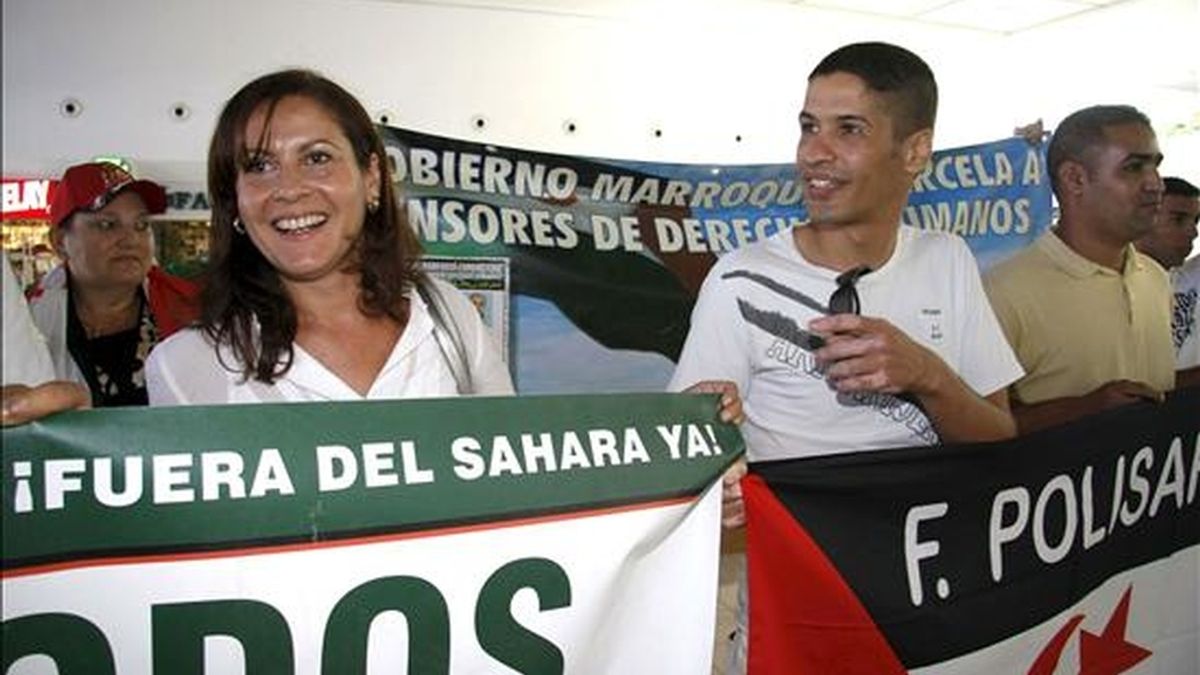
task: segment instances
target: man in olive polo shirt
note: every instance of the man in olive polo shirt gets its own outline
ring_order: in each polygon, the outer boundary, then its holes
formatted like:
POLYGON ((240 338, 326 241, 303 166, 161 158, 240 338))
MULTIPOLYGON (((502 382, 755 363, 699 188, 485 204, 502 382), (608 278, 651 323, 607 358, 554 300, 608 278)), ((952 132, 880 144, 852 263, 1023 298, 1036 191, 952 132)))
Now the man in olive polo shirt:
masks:
POLYGON ((1174 349, 1171 336, 1171 298, 1169 278, 1161 266, 1131 244, 1153 227, 1164 188, 1158 170, 1162 156, 1148 118, 1132 106, 1094 106, 1072 113, 1057 127, 1048 150, 1049 173, 1060 207, 1060 222, 1030 247, 992 269, 984 280, 989 299, 1006 335, 1027 374, 1009 388, 1019 432, 1025 433, 1140 400, 1158 401, 1174 384, 1174 349))

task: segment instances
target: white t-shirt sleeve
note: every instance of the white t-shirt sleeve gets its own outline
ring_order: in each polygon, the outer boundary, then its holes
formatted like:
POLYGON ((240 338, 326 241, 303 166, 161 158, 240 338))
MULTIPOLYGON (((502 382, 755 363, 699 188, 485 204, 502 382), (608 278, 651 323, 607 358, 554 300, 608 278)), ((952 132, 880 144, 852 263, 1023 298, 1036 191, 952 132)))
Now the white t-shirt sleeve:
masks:
POLYGON ((1178 268, 1173 276, 1173 308, 1172 329, 1177 350, 1176 369, 1182 370, 1200 366, 1200 298, 1200 257, 1194 257, 1178 268))
POLYGON ((3 291, 3 365, 2 375, 3 384, 20 384, 32 386, 55 379, 55 375, 46 341, 33 322, 19 282, 9 264, 7 256, 0 255, 3 259, 2 279, 3 291))
POLYGON ((690 329, 672 378, 668 386, 668 391, 681 391, 698 382, 706 380, 734 381, 743 399, 747 395, 751 372, 749 333, 736 305, 736 295, 729 290, 721 276, 728 267, 718 262, 710 271, 702 286, 691 316, 690 329))
POLYGON ((979 395, 986 396, 1006 388, 1024 375, 1024 371, 1007 340, 984 289, 976 260, 964 243, 960 241, 956 255, 956 264, 960 269, 959 277, 965 303, 962 348, 958 370, 960 377, 979 395))

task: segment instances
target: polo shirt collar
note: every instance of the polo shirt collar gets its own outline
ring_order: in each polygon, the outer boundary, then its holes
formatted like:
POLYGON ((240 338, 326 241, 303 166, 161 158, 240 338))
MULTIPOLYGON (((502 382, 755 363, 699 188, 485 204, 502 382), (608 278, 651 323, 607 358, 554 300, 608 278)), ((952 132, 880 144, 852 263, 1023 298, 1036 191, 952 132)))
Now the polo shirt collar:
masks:
MULTIPOLYGON (((1056 265, 1069 275, 1081 279, 1098 274, 1117 275, 1115 271, 1086 258, 1075 251, 1059 238, 1053 229, 1049 229, 1036 243, 1037 247, 1056 265)), ((1132 244, 1126 244, 1124 260, 1120 276, 1127 276, 1143 269, 1143 264, 1132 244)))

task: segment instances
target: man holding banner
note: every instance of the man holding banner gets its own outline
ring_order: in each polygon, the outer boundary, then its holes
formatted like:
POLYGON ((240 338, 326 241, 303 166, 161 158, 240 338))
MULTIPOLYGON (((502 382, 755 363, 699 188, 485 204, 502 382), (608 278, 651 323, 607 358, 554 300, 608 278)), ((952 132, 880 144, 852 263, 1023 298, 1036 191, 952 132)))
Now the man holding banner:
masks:
POLYGON ((1061 122, 1048 147, 1048 168, 1061 211, 1058 224, 1027 249, 988 271, 987 292, 1008 338, 1027 373, 1013 388, 1014 412, 1022 434, 1137 401, 1160 401, 1174 383, 1174 350, 1171 339, 1171 303, 1168 276, 1154 260, 1136 250, 1132 243, 1151 230, 1162 201, 1163 185, 1157 169, 1163 158, 1147 116, 1131 106, 1094 106, 1074 112, 1061 122))
MULTIPOLYGON (((846 45, 827 56, 810 74, 796 157, 810 219, 806 224, 723 256, 706 278, 692 317, 692 327, 670 387, 677 390, 704 379, 732 380, 744 394, 745 435, 750 462, 895 447, 1010 438, 1015 432, 1005 389, 1022 373, 986 300, 975 261, 960 237, 898 225, 911 185, 930 158, 937 97, 934 75, 919 57, 902 48, 878 42, 846 45)), ((749 670, 765 667, 771 657, 750 639, 749 670)), ((736 669, 743 663, 746 635, 743 625, 734 655, 736 669)), ((771 590, 751 586, 748 604, 752 622, 758 596, 771 590)), ((756 540, 754 515, 749 520, 748 547, 771 545, 756 540)))

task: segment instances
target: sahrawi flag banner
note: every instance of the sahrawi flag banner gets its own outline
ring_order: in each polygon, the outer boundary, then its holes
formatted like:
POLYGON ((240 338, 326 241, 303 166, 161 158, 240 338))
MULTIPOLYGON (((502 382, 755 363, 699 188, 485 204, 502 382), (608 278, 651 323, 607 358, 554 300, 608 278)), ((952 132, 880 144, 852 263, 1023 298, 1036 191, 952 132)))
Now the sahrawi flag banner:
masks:
POLYGON ((708 673, 711 661, 719 531, 719 489, 710 487, 743 449, 737 429, 716 421, 716 396, 658 395, 495 398, 81 411, 3 432, 3 672, 105 675, 444 673, 708 673))
POLYGON ((1163 404, 1133 406, 1011 442, 969 446, 890 450, 755 465, 744 487, 748 512, 749 664, 750 674, 925 673, 1047 675, 1180 675, 1200 673, 1200 493, 1200 388, 1174 394, 1163 404))

